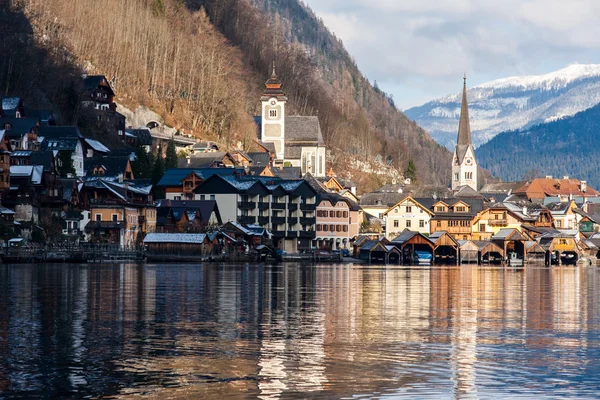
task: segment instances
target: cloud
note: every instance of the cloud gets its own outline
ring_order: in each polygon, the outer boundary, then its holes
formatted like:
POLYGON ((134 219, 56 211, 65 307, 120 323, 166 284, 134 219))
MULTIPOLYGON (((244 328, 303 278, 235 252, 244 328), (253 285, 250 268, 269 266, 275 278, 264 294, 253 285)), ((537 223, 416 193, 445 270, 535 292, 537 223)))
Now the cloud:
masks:
POLYGON ((594 0, 502 0, 304 0, 343 42, 362 70, 372 80, 377 80, 382 88, 393 93, 398 105, 404 108, 420 104, 425 95, 431 99, 459 91, 463 72, 467 71, 472 85, 489 80, 513 75, 546 73, 574 62, 600 62, 600 25, 595 21, 600 12, 600 2, 594 0))

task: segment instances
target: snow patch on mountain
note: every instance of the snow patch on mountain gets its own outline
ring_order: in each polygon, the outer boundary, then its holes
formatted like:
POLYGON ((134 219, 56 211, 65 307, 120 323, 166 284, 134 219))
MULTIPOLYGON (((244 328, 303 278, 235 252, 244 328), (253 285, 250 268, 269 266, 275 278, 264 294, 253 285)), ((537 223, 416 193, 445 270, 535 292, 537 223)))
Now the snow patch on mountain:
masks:
MULTIPOLYGON (((565 68, 548 74, 536 76, 518 76, 500 79, 478 85, 468 89, 469 111, 473 141, 476 147, 486 142, 502 131, 523 129, 533 125, 570 116, 600 103, 600 64, 572 64, 565 68)), ((460 111, 461 92, 407 110, 406 115, 428 131, 440 143, 452 149, 456 141, 460 111)))

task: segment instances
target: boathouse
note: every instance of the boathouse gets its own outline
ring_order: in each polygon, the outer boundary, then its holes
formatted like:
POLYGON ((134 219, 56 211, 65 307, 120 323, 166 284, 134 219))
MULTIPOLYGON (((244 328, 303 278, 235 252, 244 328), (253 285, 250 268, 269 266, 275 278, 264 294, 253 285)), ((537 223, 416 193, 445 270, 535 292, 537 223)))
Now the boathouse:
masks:
POLYGON ((401 260, 402 264, 409 265, 415 262, 416 256, 416 252, 425 252, 431 255, 434 254, 435 245, 426 237, 423 234, 405 229, 402 233, 390 242, 390 243, 400 250, 401 254, 401 260))
POLYGON ((433 233, 429 236, 429 240, 435 245, 433 256, 436 264, 454 264, 458 262, 460 245, 447 231, 438 231, 433 233))
POLYGON ((195 258, 199 259, 210 254, 213 246, 209 238, 206 234, 185 233, 150 233, 145 236, 144 242, 149 260, 162 257, 174 257, 190 259, 195 258))

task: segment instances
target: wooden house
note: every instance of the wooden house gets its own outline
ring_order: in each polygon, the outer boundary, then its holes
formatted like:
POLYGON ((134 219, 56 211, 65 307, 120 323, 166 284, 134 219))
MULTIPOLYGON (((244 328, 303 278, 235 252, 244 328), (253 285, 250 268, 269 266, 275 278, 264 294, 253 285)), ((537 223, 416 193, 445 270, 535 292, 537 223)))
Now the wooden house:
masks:
POLYGON ((460 246, 454 237, 447 232, 443 231, 437 231, 429 236, 429 240, 435 245, 433 255, 436 264, 456 264, 459 259, 460 246))

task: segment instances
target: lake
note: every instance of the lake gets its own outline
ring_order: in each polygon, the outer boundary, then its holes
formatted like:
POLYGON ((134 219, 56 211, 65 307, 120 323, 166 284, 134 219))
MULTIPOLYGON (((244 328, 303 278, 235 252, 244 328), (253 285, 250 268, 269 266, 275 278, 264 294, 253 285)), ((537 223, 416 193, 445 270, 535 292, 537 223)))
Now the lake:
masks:
POLYGON ((44 264, 40 265, 0 265, 0 398, 151 398, 162 399, 219 398, 433 398, 548 397, 595 398, 600 396, 600 273, 594 268, 561 267, 516 269, 469 266, 445 268, 368 267, 356 265, 284 266, 242 265, 72 265, 44 264))

